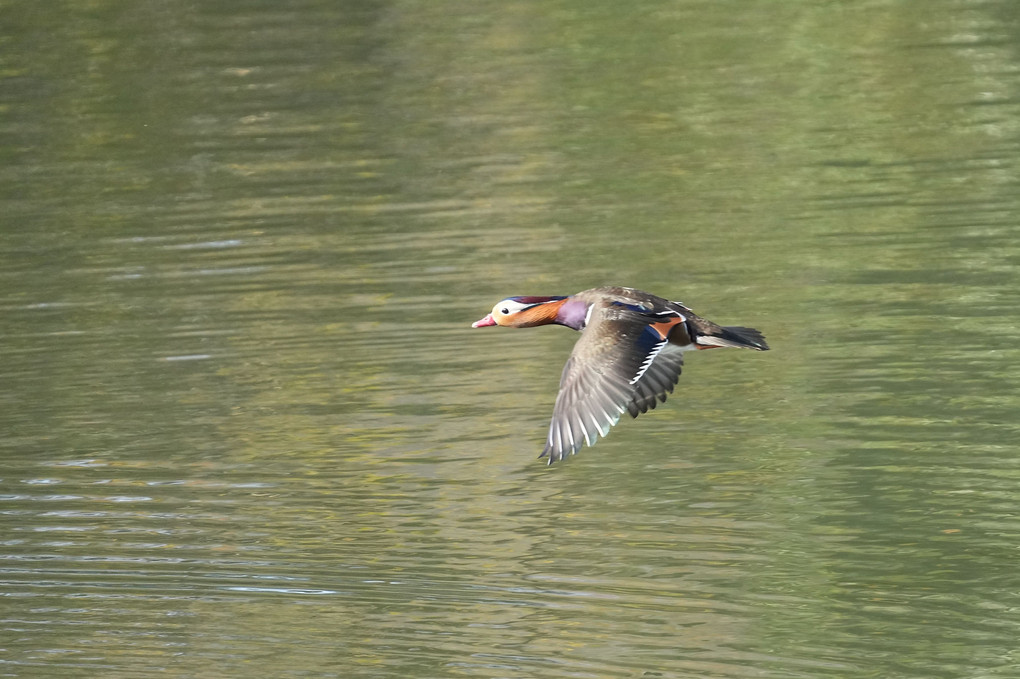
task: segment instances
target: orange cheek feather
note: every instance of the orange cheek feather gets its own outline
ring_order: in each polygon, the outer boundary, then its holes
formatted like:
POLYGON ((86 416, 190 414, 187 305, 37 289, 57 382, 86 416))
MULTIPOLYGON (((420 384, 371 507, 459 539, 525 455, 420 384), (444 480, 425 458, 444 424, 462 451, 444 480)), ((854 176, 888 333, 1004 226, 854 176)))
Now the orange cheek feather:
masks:
POLYGON ((680 318, 676 318, 671 320, 662 322, 649 324, 649 327, 653 328, 660 336, 661 339, 666 339, 673 328, 680 323, 684 322, 687 319, 680 318))

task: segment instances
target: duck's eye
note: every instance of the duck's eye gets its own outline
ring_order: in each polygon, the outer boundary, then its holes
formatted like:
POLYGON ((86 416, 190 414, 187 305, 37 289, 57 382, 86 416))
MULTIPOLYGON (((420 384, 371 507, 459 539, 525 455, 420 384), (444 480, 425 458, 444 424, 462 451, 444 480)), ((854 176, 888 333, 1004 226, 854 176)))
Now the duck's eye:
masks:
POLYGON ((505 307, 504 307, 500 309, 500 313, 504 315, 508 315, 510 312, 509 308, 505 307))

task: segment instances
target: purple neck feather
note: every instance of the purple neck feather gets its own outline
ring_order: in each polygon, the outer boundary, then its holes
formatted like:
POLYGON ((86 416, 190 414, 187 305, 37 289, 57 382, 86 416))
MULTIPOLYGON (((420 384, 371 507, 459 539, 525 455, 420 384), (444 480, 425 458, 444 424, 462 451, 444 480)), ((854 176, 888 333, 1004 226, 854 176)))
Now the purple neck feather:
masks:
POLYGON ((560 307, 557 314, 555 322, 579 331, 584 328, 587 314, 589 308, 589 304, 581 300, 566 300, 560 307))

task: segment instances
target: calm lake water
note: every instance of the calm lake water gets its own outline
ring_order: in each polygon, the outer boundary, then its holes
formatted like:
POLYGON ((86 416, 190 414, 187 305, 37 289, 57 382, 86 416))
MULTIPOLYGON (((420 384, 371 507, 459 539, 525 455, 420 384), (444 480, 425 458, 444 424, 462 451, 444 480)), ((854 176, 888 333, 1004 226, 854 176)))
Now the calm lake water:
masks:
POLYGON ((0 45, 0 675, 7 677, 846 678, 1020 678, 1020 3, 1010 0, 715 2, 442 1, 4 3, 0 45), (562 328, 472 330, 469 326, 505 295, 563 295, 601 284, 630 285, 683 301, 711 320, 762 328, 774 350, 692 355, 675 396, 654 412, 624 423, 596 447, 551 468, 539 461, 561 368, 577 335, 562 328))

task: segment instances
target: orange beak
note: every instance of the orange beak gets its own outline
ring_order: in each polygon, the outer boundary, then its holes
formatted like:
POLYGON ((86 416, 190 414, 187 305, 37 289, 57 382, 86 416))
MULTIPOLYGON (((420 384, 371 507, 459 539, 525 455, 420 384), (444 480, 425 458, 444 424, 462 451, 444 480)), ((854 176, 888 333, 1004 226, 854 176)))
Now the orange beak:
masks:
POLYGON ((471 327, 476 328, 497 325, 491 313, 485 317, 473 323, 471 327))

